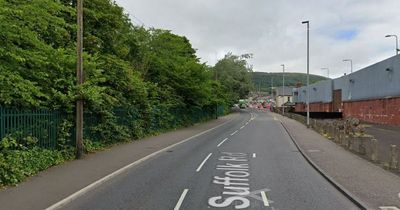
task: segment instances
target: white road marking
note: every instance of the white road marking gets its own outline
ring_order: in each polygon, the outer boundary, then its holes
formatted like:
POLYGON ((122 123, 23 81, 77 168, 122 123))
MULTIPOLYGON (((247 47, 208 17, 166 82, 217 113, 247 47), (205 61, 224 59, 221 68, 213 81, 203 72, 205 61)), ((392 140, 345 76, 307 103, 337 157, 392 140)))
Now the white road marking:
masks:
POLYGON ((203 161, 196 170, 196 172, 199 172, 200 171, 202 167, 205 163, 210 157, 212 154, 211 152, 203 161))
POLYGON ((226 138, 220 142, 217 146, 218 147, 222 145, 227 139, 228 141, 228 138, 226 138))
POLYGON ((187 193, 188 191, 188 189, 184 189, 184 190, 181 195, 174 209, 175 210, 179 210, 187 193))
POLYGON ((231 136, 235 135, 238 131, 237 129, 236 131, 230 134, 231 136))
POLYGON ((176 143, 144 157, 121 168, 96 181, 81 189, 49 207, 45 209, 48 210, 53 210, 61 208, 61 207, 66 205, 74 200, 78 198, 82 195, 97 187, 111 179, 126 171, 131 168, 151 158, 176 146, 186 142, 204 134, 216 129, 232 121, 234 119, 230 119, 230 120, 223 123, 219 125, 202 132, 176 143))
POLYGON ((245 124, 246 125, 250 124, 249 123, 248 120, 245 124))
POLYGON ((253 153, 253 158, 256 158, 256 153, 253 153))
POLYGON ((379 207, 381 210, 400 210, 398 207, 394 206, 383 206, 379 207))
POLYGON ((320 150, 314 149, 311 149, 307 150, 307 152, 311 153, 318 152, 322 152, 320 150))
POLYGON ((269 202, 265 191, 261 191, 261 195, 264 203, 265 204, 263 205, 268 207, 269 206, 269 202))
POLYGON ((241 126, 240 129, 242 129, 246 126, 241 126))

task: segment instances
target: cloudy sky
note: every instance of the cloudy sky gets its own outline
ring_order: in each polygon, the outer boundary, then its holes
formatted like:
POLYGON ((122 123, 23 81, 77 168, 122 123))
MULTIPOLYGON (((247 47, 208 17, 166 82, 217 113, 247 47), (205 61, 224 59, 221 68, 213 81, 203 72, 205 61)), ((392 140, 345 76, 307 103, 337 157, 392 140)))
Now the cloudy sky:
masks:
POLYGON ((288 72, 306 72, 306 26, 300 23, 304 20, 310 20, 310 73, 326 76, 326 70, 320 69, 327 66, 330 70, 331 77, 338 77, 350 71, 350 64, 341 60, 349 58, 353 60, 354 71, 389 57, 395 54, 395 38, 385 38, 385 34, 398 34, 400 39, 400 0, 116 0, 116 2, 124 8, 135 24, 143 24, 147 27, 168 29, 177 34, 185 36, 189 39, 203 62, 212 65, 229 51, 235 54, 253 53, 254 57, 249 62, 253 65, 254 71, 273 72, 281 71, 281 64, 285 64, 288 72))

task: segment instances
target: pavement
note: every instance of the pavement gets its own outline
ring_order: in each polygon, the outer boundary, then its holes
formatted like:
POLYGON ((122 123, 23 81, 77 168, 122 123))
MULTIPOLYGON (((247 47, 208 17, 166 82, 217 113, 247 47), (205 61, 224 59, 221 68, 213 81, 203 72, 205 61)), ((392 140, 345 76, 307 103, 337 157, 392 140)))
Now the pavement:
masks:
POLYGON ((306 126, 292 119, 273 113, 273 115, 283 123, 299 146, 311 160, 315 164, 319 167, 321 171, 347 192, 355 199, 362 202, 368 209, 380 209, 380 207, 394 207, 391 209, 398 209, 400 206, 400 177, 383 169, 348 151, 323 137, 318 133, 310 129, 307 129, 306 126))
MULTIPOLYGON (((370 135, 377 139, 379 143, 378 145, 380 157, 379 157, 382 162, 389 162, 390 158, 390 146, 392 145, 396 145, 398 150, 400 150, 400 127, 398 126, 385 125, 373 124, 363 124, 365 128, 366 134, 370 135)), ((400 162, 400 152, 398 152, 398 162, 400 162)))
POLYGON ((269 209, 341 209, 345 210, 360 209, 354 202, 311 165, 301 152, 306 151, 307 155, 337 182, 346 187, 347 191, 374 209, 383 205, 397 205, 394 193, 400 189, 399 177, 387 172, 376 166, 344 150, 297 122, 272 113, 249 111, 243 111, 210 122, 171 132, 128 144, 123 144, 95 154, 88 155, 85 159, 71 162, 48 170, 30 179, 18 186, 1 191, 0 196, 1 209, 157 209, 269 209), (294 138, 301 150, 293 143, 294 138))

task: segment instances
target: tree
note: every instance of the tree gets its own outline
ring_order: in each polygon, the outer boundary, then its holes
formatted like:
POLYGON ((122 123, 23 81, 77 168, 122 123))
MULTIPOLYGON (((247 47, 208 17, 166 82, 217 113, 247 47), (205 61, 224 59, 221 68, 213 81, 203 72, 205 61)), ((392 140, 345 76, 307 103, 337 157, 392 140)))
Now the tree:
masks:
POLYGON ((251 89, 252 85, 251 80, 251 76, 252 68, 248 64, 246 59, 252 58, 250 54, 246 54, 239 56, 228 53, 225 57, 217 62, 213 68, 213 72, 217 74, 219 84, 222 91, 220 98, 221 97, 225 99, 230 106, 241 98, 245 98, 249 93, 251 89))

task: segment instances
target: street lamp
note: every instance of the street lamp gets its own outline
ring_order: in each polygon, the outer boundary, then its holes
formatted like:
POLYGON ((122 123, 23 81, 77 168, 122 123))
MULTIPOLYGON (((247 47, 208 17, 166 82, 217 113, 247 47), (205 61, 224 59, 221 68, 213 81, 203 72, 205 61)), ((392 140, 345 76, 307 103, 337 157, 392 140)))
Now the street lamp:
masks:
POLYGON ((329 79, 329 68, 321 68, 321 70, 327 70, 327 76, 329 79))
POLYGON ((283 67, 283 71, 282 78, 283 81, 282 86, 282 115, 284 115, 284 111, 285 97, 284 93, 285 81, 285 73, 284 75, 285 71, 285 66, 284 64, 280 65, 283 67))
POLYGON ((351 74, 353 71, 353 64, 352 59, 344 59, 343 62, 350 62, 351 68, 351 74))
POLYGON ((388 37, 386 38, 391 37, 395 37, 396 45, 396 55, 398 55, 398 53, 400 50, 398 46, 398 39, 397 35, 387 35, 384 37, 388 37))
POLYGON ((307 24, 307 90, 306 94, 307 94, 306 100, 307 110, 307 127, 311 126, 310 125, 310 117, 309 100, 309 92, 310 94, 309 87, 309 21, 303 21, 302 24, 307 24))

